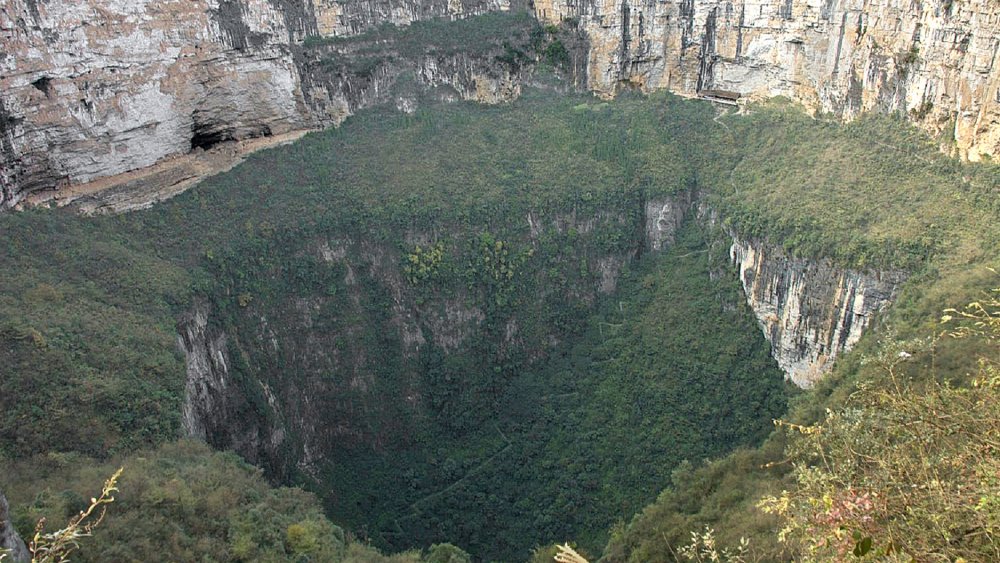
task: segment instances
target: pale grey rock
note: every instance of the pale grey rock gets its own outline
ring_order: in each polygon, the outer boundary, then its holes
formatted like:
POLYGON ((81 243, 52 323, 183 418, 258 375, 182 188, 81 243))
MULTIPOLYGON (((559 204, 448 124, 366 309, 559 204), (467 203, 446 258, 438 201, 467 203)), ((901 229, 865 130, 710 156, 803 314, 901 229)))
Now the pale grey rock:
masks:
MULTIPOLYGON (((696 194, 685 192, 674 196, 654 199, 646 203, 646 246, 653 251, 663 250, 673 243, 675 234, 685 220, 694 220, 720 233, 728 247, 729 263, 736 268, 747 303, 753 311, 764 335, 771 345, 771 353, 788 380, 803 388, 810 388, 830 371, 836 358, 853 347, 878 315, 892 303, 907 275, 902 271, 858 271, 836 266, 824 258, 804 259, 791 257, 778 247, 766 242, 746 239, 733 232, 722 230, 719 214, 696 194)), ((710 269, 710 276, 729 275, 723 270, 710 269)))
MULTIPOLYGON (((274 422, 282 420, 279 403, 271 389, 262 381, 252 382, 238 381, 229 356, 229 336, 211 323, 212 310, 209 304, 199 301, 178 323, 178 345, 185 357, 186 379, 182 417, 182 429, 186 436, 206 441, 211 444, 238 452, 251 462, 273 469, 273 464, 267 462, 274 459, 285 445, 286 432, 283 426, 274 422), (253 401, 259 397, 264 401, 253 401)), ((261 319, 261 329, 267 331, 267 319, 261 319)))
POLYGON ((297 69, 287 43, 288 32, 281 13, 265 0, 170 2, 147 0, 89 0, 84 2, 12 0, 0 8, 0 39, 7 56, 0 59, 0 108, 0 134, 3 149, 0 176, 3 186, 0 207, 11 207, 30 191, 86 181, 149 166, 165 157, 222 140, 283 133, 306 125, 299 106, 297 69))
POLYGON ((659 197, 646 202, 645 213, 646 243, 649 249, 655 252, 664 250, 674 243, 676 233, 683 224, 692 206, 691 192, 686 191, 673 196, 659 197))
POLYGON ((902 112, 933 134, 942 134, 963 156, 973 161, 1000 151, 1000 4, 989 0, 914 3, 897 0, 669 0, 654 2, 631 0, 536 0, 534 8, 539 20, 552 23, 574 19, 591 42, 586 81, 595 92, 608 96, 623 89, 668 90, 691 97, 709 90, 734 91, 750 98, 789 97, 816 111, 831 112, 848 119, 865 111, 902 112))
POLYGON ((737 268, 747 301, 752 309, 765 336, 771 344, 773 356, 790 380, 800 387, 810 388, 831 368, 836 358, 853 347, 878 314, 893 301, 906 275, 900 272, 858 271, 836 267, 825 260, 810 260, 791 258, 777 247, 764 243, 734 237, 729 256, 737 268))
MULTIPOLYGON (((498 66, 491 51, 477 58, 460 54, 414 60, 397 60, 368 77, 345 74, 334 78, 318 73, 301 45, 306 36, 352 35, 384 23, 402 25, 433 17, 462 17, 510 8, 509 0, 370 0, 281 2, 277 0, 197 0, 174 2, 107 0, 59 1, 11 0, 0 7, 0 165, 0 209, 47 200, 28 196, 148 167, 170 157, 226 141, 284 135, 290 132, 337 124, 358 109, 390 100, 394 83, 403 75, 414 75, 424 88, 446 87, 458 97, 497 104, 520 93, 520 72, 498 66)), ((410 112, 414 97, 401 104, 410 112)))
MULTIPOLYGON (((478 58, 458 54, 382 64, 370 76, 324 75, 300 47, 306 36, 354 36, 381 24, 405 25, 433 17, 457 18, 520 7, 509 0, 197 0, 174 2, 109 0, 59 1, 11 0, 0 7, 0 207, 11 208, 31 195, 147 167, 171 156, 227 140, 238 140, 338 124, 357 109, 389 101, 410 112, 417 98, 409 93, 394 98, 393 85, 408 76, 443 99, 473 99, 494 104, 517 97, 528 74, 495 63, 493 52, 478 58)), ((589 46, 585 64, 574 64, 573 74, 599 94, 610 95, 625 88, 662 89, 693 96, 712 90, 735 91, 750 99, 787 95, 814 111, 831 112, 849 120, 864 111, 901 112, 942 139, 961 156, 974 161, 1000 151, 1000 5, 989 0, 914 4, 893 0, 725 0, 669 0, 662 2, 595 0, 538 0, 531 5, 540 21, 554 23, 572 17, 589 46)))

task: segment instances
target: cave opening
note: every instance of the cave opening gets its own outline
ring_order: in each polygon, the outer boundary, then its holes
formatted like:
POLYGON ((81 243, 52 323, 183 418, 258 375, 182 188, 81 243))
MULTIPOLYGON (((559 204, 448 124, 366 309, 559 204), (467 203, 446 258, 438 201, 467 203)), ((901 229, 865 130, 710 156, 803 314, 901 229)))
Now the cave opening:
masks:
POLYGON ((36 80, 31 83, 34 88, 41 92, 45 94, 47 98, 51 98, 53 92, 52 79, 47 76, 43 76, 36 80))
POLYGON ((198 149, 208 151, 220 143, 233 140, 232 133, 224 129, 222 130, 207 128, 194 127, 190 143, 190 148, 192 152, 198 149))

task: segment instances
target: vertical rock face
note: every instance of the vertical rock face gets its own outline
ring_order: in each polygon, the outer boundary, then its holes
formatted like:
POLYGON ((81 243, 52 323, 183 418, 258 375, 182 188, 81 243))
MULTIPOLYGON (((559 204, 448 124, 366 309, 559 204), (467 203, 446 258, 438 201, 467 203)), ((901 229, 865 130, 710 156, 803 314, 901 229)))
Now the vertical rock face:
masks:
POLYGON ((676 233, 682 225, 688 212, 692 206, 692 199, 691 192, 684 192, 673 196, 654 198, 645 203, 645 220, 646 246, 653 252, 665 250, 674 243, 676 233))
MULTIPOLYGON (((231 139, 242 139, 337 123, 362 104, 386 101, 386 86, 403 72, 415 71, 418 83, 455 86, 459 96, 493 103, 518 95, 519 73, 492 69, 493 56, 436 58, 399 65, 379 65, 374 74, 323 76, 300 48, 307 36, 352 36, 385 23, 400 25, 434 17, 462 17, 521 6, 517 0, 49 0, 7 0, 0 9, 0 207, 11 208, 28 193, 91 180, 149 166, 160 159, 231 139)), ((850 118, 864 111, 903 112, 931 132, 955 141, 959 154, 973 160, 1000 152, 1000 4, 987 0, 908 3, 897 0, 668 0, 661 2, 630 0, 539 0, 532 5, 539 20, 551 23, 574 19, 590 43, 585 82, 599 94, 610 95, 623 88, 666 89, 686 95, 725 90, 750 97, 789 96, 811 108, 850 118)), ((407 110, 413 100, 403 99, 396 104, 407 110)))
POLYGON ((323 261, 344 269, 343 285, 337 288, 347 296, 341 303, 329 295, 291 296, 279 308, 249 304, 238 312, 239 322, 226 321, 206 303, 196 303, 178 324, 178 344, 185 357, 187 371, 182 424, 185 435, 201 439, 218 448, 234 451, 278 480, 286 479, 295 471, 312 476, 326 459, 339 460, 347 448, 381 448, 383 441, 406 435, 417 410, 421 389, 409 380, 416 378, 412 364, 387 376, 382 367, 402 358, 412 360, 417 351, 432 343, 448 353, 460 348, 485 318, 479 309, 468 306, 462 295, 418 312, 399 268, 399 258, 384 245, 340 239, 322 242, 316 249, 323 261), (399 349, 374 351, 359 343, 367 326, 379 323, 366 309, 363 282, 377 284, 392 297, 383 328, 391 333, 399 349), (339 330, 323 324, 329 315, 347 314, 335 302, 357 314, 358 322, 339 330), (386 381, 401 381, 402 390, 386 381))
POLYGON ((185 400, 183 408, 182 426, 186 435, 205 440, 207 435, 206 420, 208 415, 218 411, 216 402, 219 397, 223 396, 230 385, 227 336, 223 333, 210 334, 208 323, 209 307, 204 304, 199 304, 178 324, 178 346, 184 353, 186 361, 186 373, 185 400))
MULTIPOLYGON (((340 90, 318 97, 303 94, 303 57, 297 56, 297 47, 307 36, 354 34, 383 23, 407 24, 416 20, 440 16, 456 17, 509 8, 509 0, 351 0, 346 2, 325 0, 101 0, 67 1, 9 0, 0 10, 0 210, 13 206, 30 192, 81 183, 149 166, 163 158, 211 146, 222 141, 272 135, 338 122, 357 107, 350 102, 372 100, 377 96, 355 94, 373 79, 350 75, 334 84, 340 90)), ((473 72, 457 72, 442 79, 460 81, 470 98, 492 101, 515 94, 499 75, 492 83, 480 67, 473 72)))
POLYGON ((4 48, 0 60, 0 142, 2 149, 0 207, 13 205, 24 192, 70 182, 77 183, 147 166, 166 156, 208 146, 222 140, 285 132, 305 125, 297 101, 298 77, 287 43, 290 32, 281 11, 265 0, 213 1, 92 0, 88 2, 11 0, 0 9, 0 39, 4 48))
POLYGON ((587 83, 598 93, 609 95, 624 87, 664 89, 691 96, 707 90, 726 90, 752 97, 788 96, 812 108, 850 118, 863 111, 904 112, 926 129, 954 140, 960 153, 973 161, 1000 151, 1000 3, 986 1, 901 2, 897 0, 668 0, 661 2, 630 0, 539 0, 534 3, 538 18, 549 23, 575 18, 591 40, 587 83))
POLYGON ((20 563, 30 561, 30 556, 24 543, 18 535, 11 522, 8 503, 1 490, 0 493, 0 553, 8 553, 12 563, 20 563))
POLYGON ((734 238, 730 253, 733 263, 737 266, 746 297, 772 347, 772 354, 788 378, 800 387, 809 388, 829 369, 837 356, 853 347, 875 316, 891 302, 904 278, 902 274, 894 272, 860 272, 837 268, 824 261, 812 261, 790 258, 778 249, 765 244, 734 238))
MULTIPOLYGON (((877 314, 891 304, 905 278, 902 272, 860 272, 836 267, 825 260, 793 259, 776 247, 756 241, 747 241, 729 232, 725 237, 731 263, 736 268, 746 298, 772 348, 772 355, 790 380, 800 387, 810 388, 831 369, 836 356, 854 347, 877 314)), ((652 252, 664 250, 673 244, 676 232, 686 220, 694 220, 716 229, 720 227, 719 216, 695 193, 684 192, 671 196, 652 199, 645 203, 645 246, 652 252)))
POLYGON ((262 389, 240 389, 231 370, 232 362, 229 355, 229 343, 227 334, 210 323, 211 309, 207 303, 197 303, 178 324, 178 345, 185 357, 187 374, 182 415, 182 424, 185 435, 207 441, 212 444, 237 451, 249 461, 267 468, 275 475, 281 475, 270 462, 280 458, 279 453, 286 435, 280 424, 280 418, 273 400, 254 405, 251 398, 263 395, 270 397, 268 389, 258 382, 262 389))

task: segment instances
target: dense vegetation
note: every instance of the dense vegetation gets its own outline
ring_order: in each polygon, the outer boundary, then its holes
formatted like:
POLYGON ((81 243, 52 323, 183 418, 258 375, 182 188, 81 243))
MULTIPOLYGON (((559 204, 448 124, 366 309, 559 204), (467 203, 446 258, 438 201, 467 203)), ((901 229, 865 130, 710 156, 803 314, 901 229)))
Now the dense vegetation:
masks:
MULTIPOLYGON (((432 546, 425 554, 418 551, 385 557, 328 521, 314 496, 295 488, 272 488, 264 480, 259 469, 250 466, 233 454, 213 453, 205 444, 181 441, 165 445, 155 451, 128 457, 109 515, 99 524, 96 539, 80 538, 82 550, 72 555, 72 560, 87 561, 323 561, 353 563, 461 563, 470 561, 462 552, 448 545, 432 546)), ((50 530, 88 506, 88 499, 122 459, 101 462, 72 453, 52 453, 8 465, 5 477, 10 485, 6 492, 13 498, 29 499, 14 525, 23 530, 33 530, 38 519, 46 518, 50 530)))
MULTIPOLYGON (((476 61, 479 71, 497 78, 507 75, 531 75, 535 81, 553 73, 573 81, 582 71, 586 54, 585 39, 568 24, 542 26, 530 11, 516 9, 506 12, 493 12, 457 20, 443 19, 425 20, 402 26, 387 23, 353 36, 309 37, 294 50, 308 69, 308 79, 337 81, 349 78, 355 84, 369 80, 380 80, 409 63, 422 72, 446 74, 449 64, 459 62, 462 68, 470 61, 476 61), (429 61, 437 61, 428 68, 429 61)), ((421 88, 417 87, 410 76, 404 74, 393 81, 392 91, 398 95, 421 97, 421 88)))
MULTIPOLYGON (((927 335, 945 305, 968 301, 988 282, 999 243, 996 167, 963 165, 940 156, 916 133, 891 118, 866 118, 845 127, 807 117, 783 103, 754 107, 749 115, 717 117, 710 105, 664 95, 624 96, 613 102, 530 92, 508 107, 450 104, 405 115, 375 109, 294 145, 265 152, 161 206, 124 216, 82 218, 65 211, 38 210, 0 217, 6 243, 0 252, 0 464, 0 484, 15 504, 22 533, 42 514, 60 521, 118 463, 126 464, 121 500, 84 558, 102 560, 159 553, 169 545, 171 557, 258 560, 305 557, 378 560, 370 549, 349 540, 318 511, 316 498, 295 489, 272 489, 234 456, 179 442, 185 373, 174 324, 198 302, 209 304, 212 328, 228 334, 232 372, 243 396, 236 419, 256 421, 254 431, 305 428, 300 420, 269 407, 269 391, 301 409, 324 399, 327 427, 344 431, 318 461, 299 464, 305 438, 290 437, 277 452, 256 452, 272 477, 312 488, 329 517, 382 547, 401 549, 450 541, 483 558, 525 559, 534 546, 574 537, 593 555, 600 551, 612 522, 625 520, 672 485, 628 526, 616 526, 604 556, 609 560, 669 561, 691 532, 711 523, 729 546, 743 534, 770 560, 799 549, 774 540, 778 517, 754 509, 763 493, 776 495, 803 479, 785 463, 788 428, 777 429, 762 446, 706 463, 736 448, 760 443, 786 408, 787 392, 725 261, 722 232, 690 221, 667 253, 649 256, 643 230, 645 203, 668 196, 698 192, 735 232, 781 245, 792 254, 832 260, 842 266, 905 269, 914 275, 887 322, 893 341, 927 335), (416 345, 406 338, 409 319, 424 335, 445 334, 434 319, 449 319, 457 331, 416 345)), ((788 420, 807 427, 823 420, 827 408, 871 408, 856 398, 859 382, 881 381, 878 366, 860 361, 891 346, 869 339, 817 391, 795 399, 788 420)), ((990 350, 980 339, 939 342, 932 378, 961 386, 972 359, 990 350)), ((417 43, 426 29, 372 31, 417 43)))
MULTIPOLYGON (((937 330, 915 339, 891 335, 879 341, 868 340, 862 354, 853 354, 850 362, 841 365, 815 394, 802 395, 771 437, 758 449, 738 452, 698 468, 687 468, 674 474, 674 484, 610 541, 601 561, 673 561, 694 533, 709 527, 717 552, 724 547, 734 550, 745 537, 750 547, 746 560, 940 560, 993 561, 998 556, 996 500, 1000 494, 996 473, 999 462, 996 440, 998 424, 997 367, 1000 362, 1000 289, 980 293, 970 305, 944 313, 937 330)), ((998 282, 996 274, 987 270, 992 285, 998 282)))
MULTIPOLYGON (((544 100, 537 96, 508 109, 453 105, 408 116, 382 112, 363 114, 341 128, 310 136, 304 143, 254 156, 247 164, 160 208, 127 216, 77 218, 67 211, 31 211, 2 217, 5 241, 0 258, 5 266, 0 273, 0 334, 4 336, 3 363, 15 377, 4 378, 0 451, 9 456, 23 455, 46 443, 54 449, 105 454, 176 437, 183 368, 175 348, 175 312, 190 305, 194 293, 212 291, 215 276, 253 284, 241 268, 289 268, 295 257, 273 252, 288 241, 330 232, 365 233, 373 240, 395 240, 409 229, 430 230, 452 224, 498 233, 511 228, 504 218, 525 216, 531 209, 564 207, 584 215, 596 213, 604 204, 641 196, 631 175, 640 168, 634 155, 617 156, 628 152, 609 139, 621 139, 634 123, 652 132, 647 116, 670 113, 669 119, 686 119, 685 111, 667 112, 675 100, 656 105, 633 102, 617 112, 574 108, 581 100, 544 100), (537 131, 525 139, 523 131, 537 131)), ((677 148, 666 142, 650 157, 665 157, 645 171, 650 189, 663 194, 683 188, 689 175, 677 148)), ((618 233, 594 236, 603 247, 616 248, 618 233)), ((413 246, 395 242, 408 252, 413 246)))
POLYGON ((996 463, 995 451, 980 444, 971 460, 958 454, 972 432, 988 436, 997 421, 995 392, 982 370, 999 357, 995 337, 952 338, 940 323, 943 309, 989 300, 982 292, 997 285, 999 168, 962 164, 942 156, 925 137, 888 118, 864 118, 844 127, 784 111, 781 104, 769 104, 742 118, 722 118, 728 132, 745 139, 755 150, 746 151, 732 171, 718 170, 712 197, 729 225, 741 233, 780 242, 792 254, 824 257, 849 266, 877 266, 910 270, 910 280, 876 332, 867 336, 813 391, 793 399, 783 422, 761 447, 679 470, 660 498, 612 536, 602 561, 675 561, 694 533, 710 527, 715 545, 735 548, 746 537, 752 549, 746 560, 833 559, 856 556, 929 559, 946 552, 950 559, 991 560, 994 548, 991 500, 996 494, 996 483, 953 471, 953 460, 962 459, 963 471, 988 472, 996 463), (890 482, 942 495, 901 495, 885 485, 890 482), (957 421, 943 432, 933 426, 939 416, 957 421), (761 510, 761 498, 771 496, 770 515, 761 510), (971 498, 981 507, 972 513, 963 503, 971 498), (770 127, 783 128, 785 136, 768 135, 770 127), (882 499, 867 505, 871 494, 882 499), (940 540, 951 544, 942 552, 940 540))
POLYGON ((294 436, 279 451, 256 458, 277 478, 307 484, 323 497, 328 513, 384 546, 398 548, 452 540, 489 557, 522 558, 532 546, 575 534, 597 551, 609 521, 626 517, 654 496, 672 467, 684 459, 713 456, 765 436, 768 420, 785 409, 781 380, 729 275, 711 283, 704 246, 719 233, 690 232, 670 263, 670 283, 658 283, 641 262, 628 291, 630 304, 618 299, 590 321, 601 287, 643 250, 642 212, 645 200, 689 189, 693 173, 675 139, 712 114, 699 105, 667 97, 595 104, 584 98, 546 99, 536 93, 508 109, 453 105, 406 115, 375 111, 296 145, 254 156, 247 164, 153 210, 116 217, 78 218, 62 212, 29 212, 4 218, 11 240, 4 259, 4 360, 20 375, 3 380, 4 453, 19 460, 45 444, 54 451, 104 456, 168 442, 178 435, 184 368, 175 348, 174 322, 198 300, 210 303, 214 325, 230 333, 230 356, 244 399, 234 420, 294 429, 302 422, 271 412, 260 382, 290 401, 298 389, 318 402, 333 396, 322 413, 329 426, 351 428, 335 458, 303 469, 295 463, 303 444, 294 436), (456 343, 408 350, 393 322, 396 301, 427 319, 458 306, 480 317, 456 343), (260 318, 277 334, 276 349, 261 339, 260 318), (601 502, 574 518, 565 518, 598 492, 601 502), (640 350, 651 340, 660 341, 654 356, 640 350), (466 506, 471 516, 456 517, 457 506, 466 506), (324 248, 343 258, 323 259, 324 248), (715 407, 732 414, 717 420, 715 407), (302 322, 303 303, 313 312, 302 322), (420 402, 400 401, 417 392, 420 402))
MULTIPOLYGON (((529 61, 526 51, 551 49, 553 53, 559 52, 559 47, 547 47, 546 34, 557 34, 556 28, 543 28, 529 11, 514 11, 510 12, 495 12, 456 21, 445 19, 417 21, 403 27, 388 23, 355 36, 308 37, 303 44, 307 48, 336 47, 352 50, 353 59, 361 61, 398 56, 409 58, 429 53, 443 55, 465 55, 474 56, 486 54, 501 46, 506 50, 501 56, 510 58, 506 62, 517 64, 529 61)), ((327 59, 327 64, 336 64, 336 59, 327 59)), ((551 62, 564 62, 557 59, 562 57, 553 57, 551 62)))
POLYGON ((890 117, 864 117, 845 126, 834 120, 813 119, 776 100, 744 117, 720 119, 726 129, 717 131, 716 152, 708 151, 712 162, 707 163, 718 208, 734 228, 745 235, 771 239, 797 255, 824 256, 853 267, 918 269, 934 257, 971 264, 988 258, 1000 242, 1000 235, 993 222, 1000 213, 1000 200, 997 196, 1000 174, 996 166, 970 166, 938 153, 932 141, 920 132, 890 117))
POLYGON ((993 350, 981 359, 970 386, 956 386, 935 380, 938 371, 931 360, 937 342, 908 342, 888 347, 872 361, 878 365, 878 378, 863 382, 843 407, 831 411, 816 425, 790 427, 792 437, 787 452, 794 461, 794 489, 761 500, 760 508, 783 517, 782 533, 804 556, 825 559, 853 555, 923 560, 939 559, 977 561, 995 560, 1000 554, 1000 509, 1000 483, 997 478, 1000 467, 1000 417, 997 413, 1000 358, 995 340, 1000 336, 1000 289, 956 313, 963 322, 947 314, 942 338, 984 338, 993 350))
POLYGON ((390 545, 404 545, 418 537, 423 544, 448 540, 463 546, 475 546, 476 555, 502 559, 525 558, 529 547, 573 536, 593 553, 601 547, 609 520, 624 519, 655 496, 679 461, 716 456, 738 444, 760 441, 770 429, 769 418, 785 410, 781 378, 753 326, 753 321, 733 283, 711 284, 708 274, 712 266, 699 234, 692 230, 662 259, 624 275, 621 296, 584 324, 586 330, 546 361, 529 365, 506 383, 497 401, 483 405, 491 414, 465 412, 463 402, 476 403, 476 395, 455 395, 443 380, 463 374, 462 388, 476 384, 476 368, 460 355, 431 360, 427 383, 430 399, 442 401, 437 420, 415 448, 383 454, 356 450, 319 481, 329 484, 349 483, 366 470, 377 487, 339 488, 343 506, 331 506, 332 513, 349 515, 359 527, 373 511, 383 518, 367 530, 390 545), (356 498, 363 508, 352 515, 356 498))

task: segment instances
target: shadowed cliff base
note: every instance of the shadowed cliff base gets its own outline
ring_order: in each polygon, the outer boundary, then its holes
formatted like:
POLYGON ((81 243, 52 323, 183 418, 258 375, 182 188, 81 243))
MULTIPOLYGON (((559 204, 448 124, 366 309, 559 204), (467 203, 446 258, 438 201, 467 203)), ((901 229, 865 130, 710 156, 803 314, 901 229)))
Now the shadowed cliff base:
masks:
MULTIPOLYGON (((783 309, 793 346, 833 343, 879 313, 851 296, 881 272, 903 271, 910 275, 890 315, 905 326, 937 325, 934 293, 955 295, 979 285, 961 272, 996 257, 997 167, 963 164, 936 154, 933 143, 897 119, 860 120, 848 126, 812 118, 788 104, 757 105, 744 115, 718 115, 709 105, 668 95, 626 95, 609 102, 530 90, 502 107, 455 103, 427 106, 408 114, 380 107, 292 144, 261 152, 169 201, 135 213, 82 217, 63 209, 36 209, 0 217, 10 243, 0 248, 0 361, 15 375, 0 380, 0 448, 28 474, 40 467, 67 467, 75 450, 102 460, 170 443, 186 430, 259 463, 276 482, 304 484, 322 494, 327 513, 381 545, 406 546, 452 538, 473 552, 518 560, 536 543, 577 537, 595 553, 610 535, 607 524, 630 515, 672 480, 668 470, 762 439, 786 391, 758 327, 757 309, 772 302, 783 309), (742 295, 733 258, 763 282, 776 290, 742 295), (743 242, 731 256, 732 235, 743 242)), ((198 504, 183 487, 158 485, 143 491, 134 516, 177 510, 186 526, 198 528, 198 504)), ((58 514, 77 498, 58 487, 33 505, 31 491, 17 494, 17 514, 58 514)), ((227 525, 212 549, 243 547, 244 527, 227 525)), ((954 352, 936 357, 960 371, 964 357, 954 352)), ((141 540, 122 530, 107 550, 141 540)), ((826 397, 836 390, 822 381, 808 397, 826 397)), ((190 469, 212 473, 204 455, 197 454, 190 469)), ((857 366, 857 355, 839 354, 836 365, 857 366)), ((99 543, 88 557, 113 560, 99 543)), ((281 550, 289 534, 270 534, 281 550)), ((206 509, 228 504, 214 496, 206 509)))

